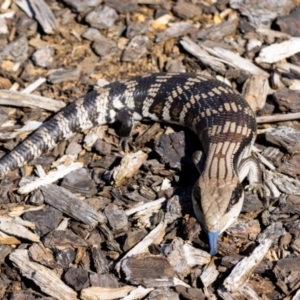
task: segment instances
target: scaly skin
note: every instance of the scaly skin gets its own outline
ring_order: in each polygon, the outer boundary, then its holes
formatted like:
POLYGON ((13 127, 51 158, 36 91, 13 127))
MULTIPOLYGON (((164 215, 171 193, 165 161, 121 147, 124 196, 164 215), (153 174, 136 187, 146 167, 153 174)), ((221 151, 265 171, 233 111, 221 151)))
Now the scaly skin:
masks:
POLYGON ((208 233, 212 255, 217 252, 217 236, 235 221, 239 214, 243 203, 244 194, 239 173, 239 164, 250 156, 250 151, 256 136, 256 124, 254 114, 245 100, 230 87, 223 83, 200 75, 183 73, 181 74, 154 74, 137 77, 119 82, 114 82, 104 87, 97 87, 91 92, 69 105, 44 124, 35 132, 13 150, 0 160, 0 173, 2 177, 8 172, 24 165, 44 152, 52 148, 60 141, 68 138, 78 131, 82 131, 98 125, 112 123, 118 120, 122 123, 121 132, 124 137, 129 134, 134 120, 151 120, 179 124, 189 128, 197 134, 203 146, 203 153, 205 160, 203 171, 193 190, 193 200, 195 213, 199 221, 208 233))

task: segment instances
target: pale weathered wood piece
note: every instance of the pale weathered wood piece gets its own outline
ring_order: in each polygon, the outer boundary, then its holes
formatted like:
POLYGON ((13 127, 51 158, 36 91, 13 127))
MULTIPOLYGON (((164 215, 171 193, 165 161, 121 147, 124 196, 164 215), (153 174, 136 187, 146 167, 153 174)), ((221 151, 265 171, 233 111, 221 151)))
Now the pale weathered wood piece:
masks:
POLYGON ((180 42, 180 43, 184 48, 187 51, 197 58, 205 65, 211 67, 212 69, 217 71, 221 73, 224 73, 226 69, 224 63, 226 63, 224 60, 222 63, 222 59, 217 58, 211 55, 201 47, 189 38, 187 37, 183 37, 180 42))
POLYGON ((210 48, 203 46, 202 47, 208 52, 212 55, 213 55, 220 58, 224 61, 224 60, 230 65, 234 64, 235 68, 244 70, 254 75, 259 75, 267 77, 269 76, 269 74, 260 68, 255 65, 250 61, 229 50, 219 47, 210 48))
POLYGON ((40 287, 43 292, 57 299, 66 300, 77 300, 77 293, 69 287, 65 285, 53 270, 47 268, 42 265, 35 262, 30 261, 27 250, 19 249, 10 254, 9 258, 16 266, 25 277, 35 282, 36 285, 40 287))
POLYGON ((43 29, 45 33, 49 34, 53 34, 57 27, 56 19, 53 13, 49 7, 44 1, 45 0, 30 0, 26 1, 22 0, 17 0, 16 2, 18 6, 19 6, 26 12, 28 16, 32 17, 34 16, 35 18, 39 23, 43 29))
POLYGON ((219 272, 217 269, 214 258, 212 258, 209 264, 205 266, 204 270, 200 276, 200 278, 205 288, 209 286, 214 282, 215 282, 219 274, 219 272))
POLYGON ((234 268, 229 276, 225 279, 224 284, 228 291, 232 292, 236 292, 243 288, 246 284, 249 278, 252 274, 254 270, 257 266, 262 260, 268 251, 273 241, 266 239, 257 247, 249 257, 245 258, 238 263, 234 268))
POLYGON ((153 243, 158 243, 163 239, 167 225, 166 222, 161 222, 139 243, 135 246, 128 252, 126 254, 116 265, 116 270, 119 271, 122 260, 133 255, 145 252, 149 245, 153 243))
POLYGON ((265 76, 259 75, 254 75, 247 79, 243 86, 243 89, 242 94, 254 112, 258 110, 263 108, 266 102, 267 97, 270 92, 270 88, 268 80, 265 76))
POLYGON ((273 44, 264 48, 260 51, 259 55, 256 59, 256 62, 261 63, 275 63, 281 60, 289 57, 299 52, 300 44, 300 38, 298 37, 291 37, 290 40, 282 42, 283 43, 273 44))
POLYGON ((268 116, 262 116, 256 117, 257 124, 258 123, 260 124, 265 123, 270 123, 279 122, 290 121, 300 119, 300 113, 290 113, 286 114, 279 114, 268 116))
POLYGON ((139 170, 141 166, 146 160, 148 156, 147 154, 140 150, 140 151, 133 153, 129 153, 125 155, 122 159, 120 164, 113 171, 113 172, 112 176, 115 182, 115 185, 118 186, 122 185, 127 180, 135 175, 139 170))
POLYGON ((141 299, 143 298, 153 290, 155 289, 153 288, 145 288, 141 286, 138 286, 137 288, 133 290, 126 296, 121 299, 122 300, 130 300, 141 299))
MULTIPOLYGON (((29 230, 23 225, 21 224, 13 218, 8 217, 4 216, 0 216, 0 230, 10 235, 33 241, 34 242, 38 242, 40 241, 40 237, 29 230)), ((31 223, 32 227, 33 226, 35 225, 31 223)))
POLYGON ((122 286, 124 287, 116 288, 95 287, 92 287, 81 290, 81 299, 84 300, 109 300, 118 299, 124 297, 126 297, 131 291, 135 290, 135 286, 122 286))
POLYGON ((79 162, 74 162, 74 163, 58 166, 60 167, 55 170, 51 171, 46 175, 41 178, 38 178, 23 186, 18 189, 19 194, 26 194, 32 191, 41 187, 52 183, 63 177, 69 173, 76 170, 80 168, 82 168, 83 164, 79 162))
POLYGON ((7 90, 0 90, 0 105, 12 106, 23 107, 36 107, 43 108, 43 109, 56 112, 57 111, 64 107, 65 107, 65 103, 61 101, 59 101, 44 97, 32 94, 28 94, 20 92, 7 90))

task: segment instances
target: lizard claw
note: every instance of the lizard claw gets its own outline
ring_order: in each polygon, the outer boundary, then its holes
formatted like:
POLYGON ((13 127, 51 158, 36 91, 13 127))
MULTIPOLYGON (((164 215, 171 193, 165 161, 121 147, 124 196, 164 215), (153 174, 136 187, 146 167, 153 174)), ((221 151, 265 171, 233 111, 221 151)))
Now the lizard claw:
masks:
POLYGON ((269 199, 267 191, 264 185, 260 182, 253 182, 246 186, 245 185, 245 190, 247 190, 253 193, 257 193, 260 199, 265 199, 267 204, 269 201, 269 199))
POLYGON ((121 137, 120 140, 119 145, 125 153, 131 152, 130 151, 130 149, 134 150, 134 148, 132 144, 132 137, 121 137))

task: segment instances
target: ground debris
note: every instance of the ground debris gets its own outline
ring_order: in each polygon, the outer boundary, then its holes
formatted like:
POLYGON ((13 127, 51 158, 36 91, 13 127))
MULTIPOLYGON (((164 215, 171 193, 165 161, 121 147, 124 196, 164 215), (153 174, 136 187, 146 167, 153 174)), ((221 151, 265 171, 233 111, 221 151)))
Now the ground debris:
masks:
POLYGON ((2 179, 0 187, 0 299, 7 299, 179 299, 299 299, 300 207, 299 103, 300 77, 299 32, 299 6, 296 1, 246 0, 185 0, 177 1, 147 0, 27 1, 1 1, 0 10, 0 155, 4 155, 57 111, 99 86, 134 76, 158 72, 188 72, 214 77, 239 91, 257 112, 258 132, 254 155, 258 157, 263 170, 264 196, 245 188, 245 201, 239 219, 218 238, 218 255, 211 257, 206 233, 197 220, 192 208, 191 190, 200 174, 192 161, 193 152, 203 149, 195 134, 181 127, 163 123, 135 122, 129 139, 120 138, 121 124, 109 124, 88 130, 63 141, 50 153, 46 153, 2 179))
POLYGON ((55 272, 37 263, 30 261, 27 250, 17 250, 10 254, 9 258, 21 271, 22 275, 32 280, 40 287, 42 291, 51 296, 58 299, 77 299, 76 292, 69 287, 61 281, 55 272))

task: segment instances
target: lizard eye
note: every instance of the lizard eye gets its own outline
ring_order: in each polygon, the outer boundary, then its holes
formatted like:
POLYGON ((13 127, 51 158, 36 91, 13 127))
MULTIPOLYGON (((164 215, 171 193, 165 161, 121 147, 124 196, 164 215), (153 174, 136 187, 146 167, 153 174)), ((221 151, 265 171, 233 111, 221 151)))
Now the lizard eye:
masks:
POLYGON ((232 194, 229 204, 227 211, 229 211, 229 209, 239 201, 241 196, 243 192, 243 188, 241 184, 240 184, 233 190, 232 194))

